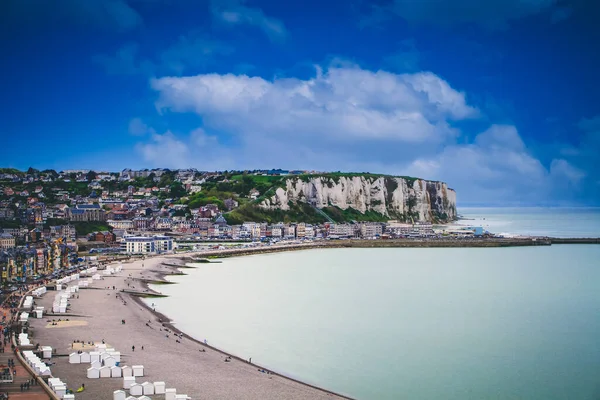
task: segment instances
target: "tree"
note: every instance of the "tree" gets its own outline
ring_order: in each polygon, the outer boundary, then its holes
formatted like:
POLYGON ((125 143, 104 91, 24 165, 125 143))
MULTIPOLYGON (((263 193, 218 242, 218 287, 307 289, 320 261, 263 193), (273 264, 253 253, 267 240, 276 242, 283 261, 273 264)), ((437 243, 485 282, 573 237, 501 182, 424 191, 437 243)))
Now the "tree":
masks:
POLYGON ((95 171, 91 170, 86 174, 86 177, 87 181, 92 181, 97 178, 97 173, 95 171))
POLYGON ((170 189, 170 197, 173 198, 179 198, 184 197, 187 193, 185 189, 180 182, 175 182, 171 184, 170 189))

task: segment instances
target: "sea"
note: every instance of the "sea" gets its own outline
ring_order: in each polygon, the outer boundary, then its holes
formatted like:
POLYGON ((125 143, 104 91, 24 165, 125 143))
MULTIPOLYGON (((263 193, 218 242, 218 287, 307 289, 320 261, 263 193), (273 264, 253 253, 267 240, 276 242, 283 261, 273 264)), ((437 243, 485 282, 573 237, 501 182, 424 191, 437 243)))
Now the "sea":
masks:
POLYGON ((555 208, 528 207, 524 208, 461 208, 457 211, 462 218, 457 222, 462 225, 479 226, 492 233, 509 237, 522 236, 545 236, 561 238, 570 237, 588 238, 593 237, 600 237, 600 208, 583 207, 579 208, 555 208))
MULTIPOLYGON (((257 255, 224 259, 222 263, 194 265, 198 268, 184 270, 189 275, 169 277, 178 284, 155 287, 169 297, 150 300, 158 310, 172 318, 177 327, 197 339, 291 377, 358 399, 458 399, 600 400, 600 245, 554 245, 535 247, 495 248, 429 248, 325 249, 257 255), (190 313, 190 307, 197 306, 198 312, 190 313)), ((600 227, 600 210, 470 209, 458 213, 510 235, 571 236, 599 237, 600 227)))

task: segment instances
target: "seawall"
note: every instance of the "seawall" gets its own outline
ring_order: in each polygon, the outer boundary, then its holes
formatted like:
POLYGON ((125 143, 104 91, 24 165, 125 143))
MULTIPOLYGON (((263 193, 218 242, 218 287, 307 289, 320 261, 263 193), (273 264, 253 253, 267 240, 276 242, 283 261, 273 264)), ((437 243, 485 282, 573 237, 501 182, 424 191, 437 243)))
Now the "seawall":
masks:
MULTIPOLYGON (((433 240, 417 239, 370 240, 329 240, 299 244, 264 246, 256 247, 204 251, 198 253, 198 257, 221 257, 242 256, 247 255, 321 248, 448 248, 452 247, 467 248, 486 248, 509 247, 532 246, 548 246, 552 244, 551 239, 525 238, 486 238, 482 239, 437 239, 433 240)), ((182 257, 185 261, 192 262, 197 260, 191 257, 182 257)))

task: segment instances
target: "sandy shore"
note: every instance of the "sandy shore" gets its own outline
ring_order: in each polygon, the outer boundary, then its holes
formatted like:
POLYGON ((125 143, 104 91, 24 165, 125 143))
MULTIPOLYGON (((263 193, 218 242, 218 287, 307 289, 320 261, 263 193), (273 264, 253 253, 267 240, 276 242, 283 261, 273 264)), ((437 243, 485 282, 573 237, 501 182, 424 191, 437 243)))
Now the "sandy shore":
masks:
MULTIPOLYGON (((123 271, 93 283, 92 288, 80 290, 79 296, 70 300, 70 316, 46 316, 42 319, 32 319, 30 324, 34 332, 34 342, 51 346, 56 349, 57 355, 52 360, 55 364, 51 366, 53 376, 61 378, 75 391, 83 382, 86 388, 84 392, 76 394, 76 399, 111 400, 113 391, 122 388, 122 378, 86 379, 86 369, 90 366, 85 364, 69 364, 67 355, 73 351, 73 340, 105 342, 122 353, 122 365, 143 365, 145 374, 138 382, 151 381, 165 381, 168 387, 175 387, 178 393, 186 393, 194 399, 329 399, 342 397, 275 374, 268 374, 258 371, 259 367, 234 358, 227 363, 225 354, 195 341, 185 335, 179 340, 164 316, 153 312, 136 297, 120 290, 146 291, 146 284, 138 279, 155 280, 174 272, 174 267, 166 266, 162 263, 176 264, 179 260, 174 257, 157 257, 123 264, 123 271), (53 326, 48 324, 48 320, 59 318, 71 322, 53 326)), ((44 297, 35 302, 50 310, 55 292, 49 291, 44 297)), ((153 399, 163 399, 165 395, 154 395, 153 399)))

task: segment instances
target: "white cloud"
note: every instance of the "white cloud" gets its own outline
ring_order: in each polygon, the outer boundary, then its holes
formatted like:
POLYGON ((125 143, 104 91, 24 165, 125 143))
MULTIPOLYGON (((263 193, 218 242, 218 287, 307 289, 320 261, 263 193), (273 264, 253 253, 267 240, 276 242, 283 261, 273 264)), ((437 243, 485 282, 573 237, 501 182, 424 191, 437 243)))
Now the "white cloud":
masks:
POLYGON ((325 72, 319 72, 316 77, 308 80, 290 79, 276 79, 272 81, 244 75, 226 75, 210 74, 187 77, 168 77, 152 80, 151 85, 161 95, 156 105, 161 109, 168 109, 181 112, 193 111, 202 116, 206 126, 244 137, 256 134, 289 140, 297 138, 310 138, 324 140, 394 140, 410 143, 443 142, 457 135, 447 120, 461 119, 477 116, 477 110, 467 104, 464 94, 453 89, 442 79, 431 73, 423 73, 398 75, 382 71, 373 72, 357 68, 331 68, 325 72))
POLYGON ((230 0, 228 1, 213 1, 212 8, 213 17, 222 23, 229 25, 236 25, 245 24, 257 27, 263 31, 271 40, 276 41, 282 40, 286 38, 288 33, 283 22, 278 19, 268 16, 260 9, 243 5, 243 1, 230 0))
POLYGON ((128 130, 129 134, 136 136, 140 136, 144 135, 148 133, 154 134, 155 132, 153 128, 151 128, 146 124, 139 118, 132 118, 129 123, 128 130))
POLYGON ((587 175, 584 171, 572 165, 567 161, 563 159, 553 159, 550 168, 551 175, 560 179, 565 177, 568 181, 568 182, 573 184, 577 184, 587 175))
POLYGON ((586 174, 563 159, 554 159, 548 169, 529 152, 514 126, 508 125, 493 125, 488 129, 477 136, 473 143, 463 145, 455 144, 447 147, 431 158, 419 158, 411 163, 405 172, 417 176, 426 176, 447 181, 457 190, 463 201, 493 204, 506 204, 510 202, 514 204, 525 204, 535 202, 545 202, 549 204, 565 197, 567 193, 558 193, 558 190, 568 188, 574 191, 586 174))
POLYGON ((169 168, 185 168, 189 167, 191 161, 189 146, 181 140, 177 139, 172 132, 168 131, 163 134, 152 134, 150 142, 143 144, 141 143, 137 145, 137 150, 142 156, 145 161, 153 165, 160 165, 169 168))
POLYGON ((198 128, 190 132, 189 136, 182 138, 169 131, 162 134, 155 133, 154 128, 148 128, 148 131, 152 133, 149 139, 145 142, 141 142, 136 145, 136 150, 141 156, 145 163, 153 167, 178 168, 187 168, 191 166, 203 169, 212 170, 226 169, 231 167, 233 161, 229 150, 221 147, 216 137, 207 135, 202 128, 198 128))

